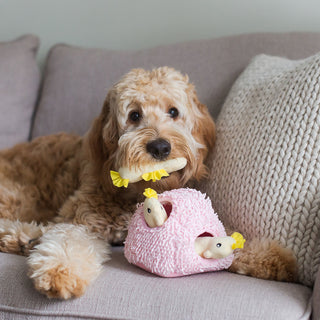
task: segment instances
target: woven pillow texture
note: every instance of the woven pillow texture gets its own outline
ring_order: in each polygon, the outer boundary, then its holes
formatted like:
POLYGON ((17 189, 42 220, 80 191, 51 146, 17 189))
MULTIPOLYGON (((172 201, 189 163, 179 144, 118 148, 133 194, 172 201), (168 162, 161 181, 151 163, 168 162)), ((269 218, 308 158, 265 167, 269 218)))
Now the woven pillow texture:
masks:
POLYGON ((217 144, 209 158, 210 178, 199 187, 212 199, 214 208, 224 225, 240 232, 249 239, 256 237, 263 238, 270 238, 278 240, 286 247, 293 249, 298 261, 299 271, 299 282, 311 286, 314 282, 320 261, 320 96, 320 53, 307 59, 294 61, 283 58, 261 55, 255 57, 233 86, 225 102, 217 121, 217 144))

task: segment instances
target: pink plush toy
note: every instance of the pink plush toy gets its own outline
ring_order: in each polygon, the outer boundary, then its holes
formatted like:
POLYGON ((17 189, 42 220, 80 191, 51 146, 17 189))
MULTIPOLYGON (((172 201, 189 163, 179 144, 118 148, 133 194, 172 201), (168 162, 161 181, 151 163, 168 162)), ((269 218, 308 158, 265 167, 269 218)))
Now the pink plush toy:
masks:
POLYGON ((245 240, 240 234, 236 233, 230 237, 226 236, 225 230, 217 215, 213 210, 210 199, 200 192, 192 189, 180 189, 164 192, 158 196, 152 189, 146 189, 145 194, 147 198, 143 204, 139 204, 129 226, 124 250, 125 256, 129 262, 157 275, 165 277, 177 277, 197 273, 227 269, 233 261, 233 250, 242 247, 245 240))

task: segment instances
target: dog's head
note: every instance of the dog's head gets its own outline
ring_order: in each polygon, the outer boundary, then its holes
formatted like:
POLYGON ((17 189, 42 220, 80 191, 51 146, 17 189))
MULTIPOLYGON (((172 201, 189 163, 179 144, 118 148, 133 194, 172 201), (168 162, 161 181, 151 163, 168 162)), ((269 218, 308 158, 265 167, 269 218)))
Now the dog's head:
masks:
MULTIPOLYGON (((152 183, 152 187, 160 191, 184 186, 191 178, 200 179, 206 174, 206 168, 203 163, 209 148, 213 146, 215 138, 214 123, 205 105, 199 102, 193 85, 189 83, 188 76, 184 76, 172 68, 163 67, 148 71, 141 69, 134 69, 127 74, 117 83, 109 91, 100 115, 95 121, 88 135, 88 140, 91 157, 103 179, 102 183, 107 192, 115 192, 117 188, 113 186, 109 174, 110 170, 117 170, 122 166, 145 165, 168 159, 182 157, 187 158, 187 164, 185 168, 156 183, 152 183)), ((132 188, 140 187, 139 189, 146 187, 146 182, 138 182, 132 188)))

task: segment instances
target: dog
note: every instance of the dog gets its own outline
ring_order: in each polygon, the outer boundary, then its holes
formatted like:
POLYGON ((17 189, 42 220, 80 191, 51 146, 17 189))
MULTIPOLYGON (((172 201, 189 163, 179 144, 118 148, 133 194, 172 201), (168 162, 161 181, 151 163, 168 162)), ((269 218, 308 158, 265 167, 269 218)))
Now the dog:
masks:
MULTIPOLYGON (((169 67, 162 67, 149 71, 133 69, 109 90, 101 112, 84 137, 63 133, 37 138, 31 141, 0 152, 0 251, 14 253, 28 256, 28 274, 37 290, 49 297, 66 299, 83 295, 87 286, 99 275, 103 263, 109 260, 110 252, 109 244, 122 244, 125 239, 128 223, 144 189, 150 186, 158 192, 187 186, 193 181, 205 178, 207 173, 205 160, 215 141, 215 126, 206 106, 199 102, 194 86, 190 83, 188 77, 169 67), (129 185, 127 189, 114 187, 109 174, 110 170, 117 170, 121 167, 143 166, 184 156, 187 160, 186 167, 157 182, 140 181, 129 185)), ((254 240, 236 256, 231 271, 267 279, 292 281, 295 273, 295 261, 291 252, 272 241, 262 242, 254 240)))

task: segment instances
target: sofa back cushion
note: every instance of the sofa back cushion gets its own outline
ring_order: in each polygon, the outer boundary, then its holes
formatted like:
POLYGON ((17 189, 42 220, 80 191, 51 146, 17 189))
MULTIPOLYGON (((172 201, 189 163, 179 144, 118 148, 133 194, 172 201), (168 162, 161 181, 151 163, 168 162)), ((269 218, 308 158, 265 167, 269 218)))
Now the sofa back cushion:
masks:
POLYGON ((256 34, 235 36, 217 39, 195 41, 132 52, 114 51, 103 49, 95 49, 81 48, 60 44, 52 48, 47 60, 46 69, 41 97, 35 119, 32 137, 49 134, 61 131, 83 134, 87 131, 92 121, 99 113, 108 89, 124 74, 133 68, 145 68, 149 69, 160 66, 168 65, 188 74, 191 80, 195 85, 201 102, 207 105, 215 118, 218 114, 221 106, 232 84, 254 55, 262 53, 285 56, 296 59, 306 57, 320 50, 320 34, 306 33, 290 33, 288 34, 256 34))
POLYGON ((12 146, 14 144, 28 140, 32 115, 37 97, 40 79, 40 75, 35 58, 39 42, 37 37, 30 35, 26 35, 14 41, 0 43, 0 136, 0 149, 12 146))

